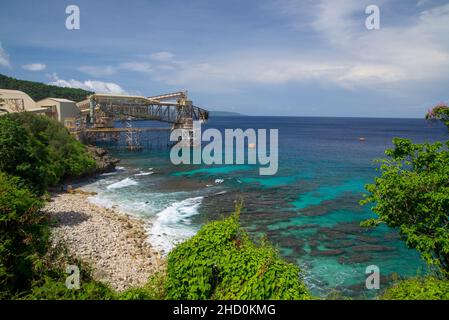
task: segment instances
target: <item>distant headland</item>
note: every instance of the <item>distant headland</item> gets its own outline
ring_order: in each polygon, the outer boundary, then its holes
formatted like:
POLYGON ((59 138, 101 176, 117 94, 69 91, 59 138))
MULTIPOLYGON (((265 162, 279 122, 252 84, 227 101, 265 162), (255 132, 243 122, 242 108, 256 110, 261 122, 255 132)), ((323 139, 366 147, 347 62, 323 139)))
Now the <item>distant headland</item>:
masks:
POLYGON ((240 116, 247 116, 249 115, 238 113, 239 112, 221 111, 215 111, 211 110, 213 111, 209 111, 211 117, 223 117, 240 116))

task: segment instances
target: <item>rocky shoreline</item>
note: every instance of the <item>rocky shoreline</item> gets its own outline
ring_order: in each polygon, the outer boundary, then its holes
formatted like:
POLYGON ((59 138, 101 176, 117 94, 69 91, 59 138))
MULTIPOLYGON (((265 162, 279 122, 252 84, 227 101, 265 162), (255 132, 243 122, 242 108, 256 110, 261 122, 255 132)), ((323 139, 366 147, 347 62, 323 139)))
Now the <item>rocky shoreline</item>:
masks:
POLYGON ((104 173, 109 172, 114 170, 116 165, 120 162, 120 159, 119 159, 109 156, 109 152, 106 149, 90 145, 87 145, 87 149, 89 153, 93 158, 96 161, 97 167, 95 174, 104 173))
POLYGON ((51 237, 53 245, 63 244, 67 249, 69 254, 89 263, 93 269, 93 275, 95 279, 107 283, 113 288, 120 291, 133 287, 144 285, 150 276, 164 268, 165 263, 160 252, 151 247, 146 234, 143 221, 115 210, 101 207, 88 202, 88 197, 92 194, 81 189, 75 189, 68 192, 53 193, 51 200, 45 207, 45 211, 49 213, 52 220, 51 237))

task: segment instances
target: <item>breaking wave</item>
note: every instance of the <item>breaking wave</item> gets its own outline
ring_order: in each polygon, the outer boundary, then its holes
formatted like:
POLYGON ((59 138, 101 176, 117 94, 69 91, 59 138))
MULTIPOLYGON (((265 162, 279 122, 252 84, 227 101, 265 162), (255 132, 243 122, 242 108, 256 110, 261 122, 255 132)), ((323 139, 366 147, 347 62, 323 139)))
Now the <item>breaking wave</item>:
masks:
POLYGON ((195 235, 197 229, 191 226, 190 218, 193 216, 198 214, 198 207, 202 204, 203 197, 194 197, 173 203, 158 213, 153 221, 152 225, 148 231, 151 244, 156 248, 166 254, 173 248, 175 244, 183 241, 195 235))

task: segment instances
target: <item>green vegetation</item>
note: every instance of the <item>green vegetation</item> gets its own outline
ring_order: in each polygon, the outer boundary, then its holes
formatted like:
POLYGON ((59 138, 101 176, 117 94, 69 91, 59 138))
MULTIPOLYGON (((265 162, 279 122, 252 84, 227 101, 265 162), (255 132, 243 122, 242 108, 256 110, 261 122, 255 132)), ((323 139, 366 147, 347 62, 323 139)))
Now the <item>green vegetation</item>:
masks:
POLYGON ((380 298, 384 300, 449 300, 449 282, 445 279, 441 279, 434 277, 419 277, 400 281, 387 290, 380 298))
MULTIPOLYGON (((86 151, 84 146, 72 138, 65 128, 55 121, 45 117, 26 113, 20 114, 10 114, 0 117, 0 299, 94 299, 115 297, 115 293, 103 284, 93 281, 87 267, 83 269, 82 276, 83 280, 80 290, 67 290, 64 280, 66 276, 64 268, 72 259, 58 251, 49 250, 49 218, 41 209, 44 203, 41 197, 48 186, 56 184, 68 177, 78 177, 95 169, 95 162, 86 151)), ((75 265, 82 265, 79 261, 75 265)))
POLYGON ((389 159, 381 160, 381 176, 375 179, 374 183, 366 187, 369 194, 362 203, 374 203, 373 211, 378 215, 378 219, 372 219, 365 222, 364 226, 374 226, 380 223, 386 223, 389 227, 397 228, 409 247, 417 249, 428 264, 435 266, 445 275, 449 275, 449 153, 447 149, 449 142, 445 143, 445 149, 442 143, 438 142, 433 144, 413 144, 410 140, 397 138, 393 140, 395 148, 385 152, 389 159))
MULTIPOLYGON (((59 250, 49 251, 49 221, 47 215, 42 212, 43 201, 25 187, 18 187, 24 184, 19 179, 0 172, 0 299, 105 299, 114 297, 114 293, 105 285, 92 280, 89 272, 81 272, 82 281, 80 290, 68 290, 65 286, 65 279, 64 266, 68 264, 83 265, 78 261, 73 261, 59 250)), ((86 266, 81 270, 89 270, 86 266)))
POLYGON ((266 244, 257 247, 239 225, 239 207, 236 212, 230 217, 223 221, 212 222, 204 226, 194 237, 179 245, 170 253, 168 258, 167 279, 165 284, 167 299, 296 299, 309 299, 310 297, 304 285, 299 278, 301 272, 297 266, 284 262, 273 247, 266 244))
POLYGON ((428 120, 438 120, 442 121, 449 129, 449 108, 446 103, 441 103, 436 106, 430 110, 428 112, 425 117, 428 120))
POLYGON ((24 112, 5 115, 0 118, 0 170, 11 175, 20 177, 27 186, 39 194, 43 193, 49 186, 53 186, 70 177, 78 177, 93 173, 96 167, 95 161, 86 151, 86 147, 71 137, 69 132, 59 123, 47 117, 24 112))
MULTIPOLYGON (((379 217, 365 221, 361 224, 366 227, 374 227, 382 223, 398 230, 408 247, 416 249, 437 276, 419 277, 400 281, 386 291, 380 298, 385 299, 449 299, 449 150, 449 141, 432 143, 414 144, 408 139, 393 138, 394 148, 387 150, 386 154, 388 158, 379 160, 381 175, 375 179, 374 183, 366 186, 368 194, 360 204, 373 204, 372 210, 379 217)), ((440 120, 449 127, 449 110, 446 105, 440 104, 428 112, 425 119, 440 120)))
POLYGON ((201 229, 197 236, 178 246, 169 256, 167 272, 154 275, 145 286, 128 290, 122 293, 115 292, 106 285, 92 279, 89 267, 65 254, 62 249, 49 249, 48 234, 49 218, 40 210, 44 202, 25 188, 20 188, 19 178, 12 177, 2 173, 0 177, 0 226, 1 230, 0 247, 0 299, 74 299, 78 300, 91 299, 116 299, 131 300, 154 299, 310 299, 307 291, 299 277, 299 268, 280 259, 277 251, 267 244, 257 246, 251 242, 238 223, 239 210, 227 220, 209 223, 201 229), (81 273, 80 290, 68 290, 65 285, 67 275, 64 271, 64 267, 71 264, 80 266, 81 273))
POLYGON ((47 85, 42 83, 30 81, 20 80, 0 74, 0 88, 4 89, 19 90, 24 92, 28 94, 33 100, 38 101, 48 97, 59 98, 63 98, 71 100, 78 102, 83 100, 89 95, 93 93, 93 92, 88 91, 80 89, 59 87, 52 85, 47 85))
POLYGON ((164 284, 166 280, 166 273, 162 271, 150 277, 150 278, 146 285, 142 287, 133 288, 129 289, 122 293, 116 295, 116 299, 123 300, 161 300, 165 299, 166 295, 165 291, 164 284))
POLYGON ((64 280, 66 276, 63 264, 57 262, 63 260, 67 262, 71 259, 65 255, 51 256, 56 253, 49 250, 49 220, 46 214, 41 211, 43 204, 41 197, 48 186, 60 183, 64 178, 81 176, 95 170, 95 162, 87 152, 84 146, 72 138, 66 129, 57 122, 45 117, 27 113, 10 114, 0 117, 0 299, 14 299, 18 298, 35 299, 71 298, 82 299, 92 299, 113 297, 114 293, 106 286, 92 280, 88 271, 82 273, 83 280, 81 290, 67 290, 64 280))
POLYGON ((39 257, 45 253, 45 245, 47 241, 48 229, 43 217, 40 213, 40 209, 42 205, 42 201, 34 195, 25 187, 17 187, 21 184, 19 178, 13 177, 0 172, 0 287, 0 298, 2 299, 15 293, 29 288, 31 282, 35 274, 33 270, 38 262, 39 257))

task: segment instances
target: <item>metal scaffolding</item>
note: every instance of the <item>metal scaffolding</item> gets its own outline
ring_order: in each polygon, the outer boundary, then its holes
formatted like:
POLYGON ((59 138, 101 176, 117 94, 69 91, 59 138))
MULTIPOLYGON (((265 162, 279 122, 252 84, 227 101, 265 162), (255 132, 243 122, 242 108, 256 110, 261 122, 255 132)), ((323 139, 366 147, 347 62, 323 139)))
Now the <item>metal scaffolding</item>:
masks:
POLYGON ((199 121, 204 122, 209 118, 209 114, 207 110, 194 106, 191 101, 187 99, 187 92, 176 92, 162 95, 149 97, 124 95, 96 94, 91 95, 85 100, 78 103, 77 105, 81 111, 81 117, 75 122, 77 123, 76 134, 87 140, 87 142, 94 143, 100 141, 116 141, 122 138, 121 132, 125 134, 125 139, 128 150, 136 151, 142 149, 141 136, 142 131, 147 133, 146 137, 147 141, 151 130, 141 130, 147 128, 134 128, 132 124, 133 120, 153 120, 172 124, 171 129, 185 129, 186 141, 191 141, 193 134, 192 121, 199 121), (122 122, 124 128, 116 128, 114 124, 117 120, 122 122))

